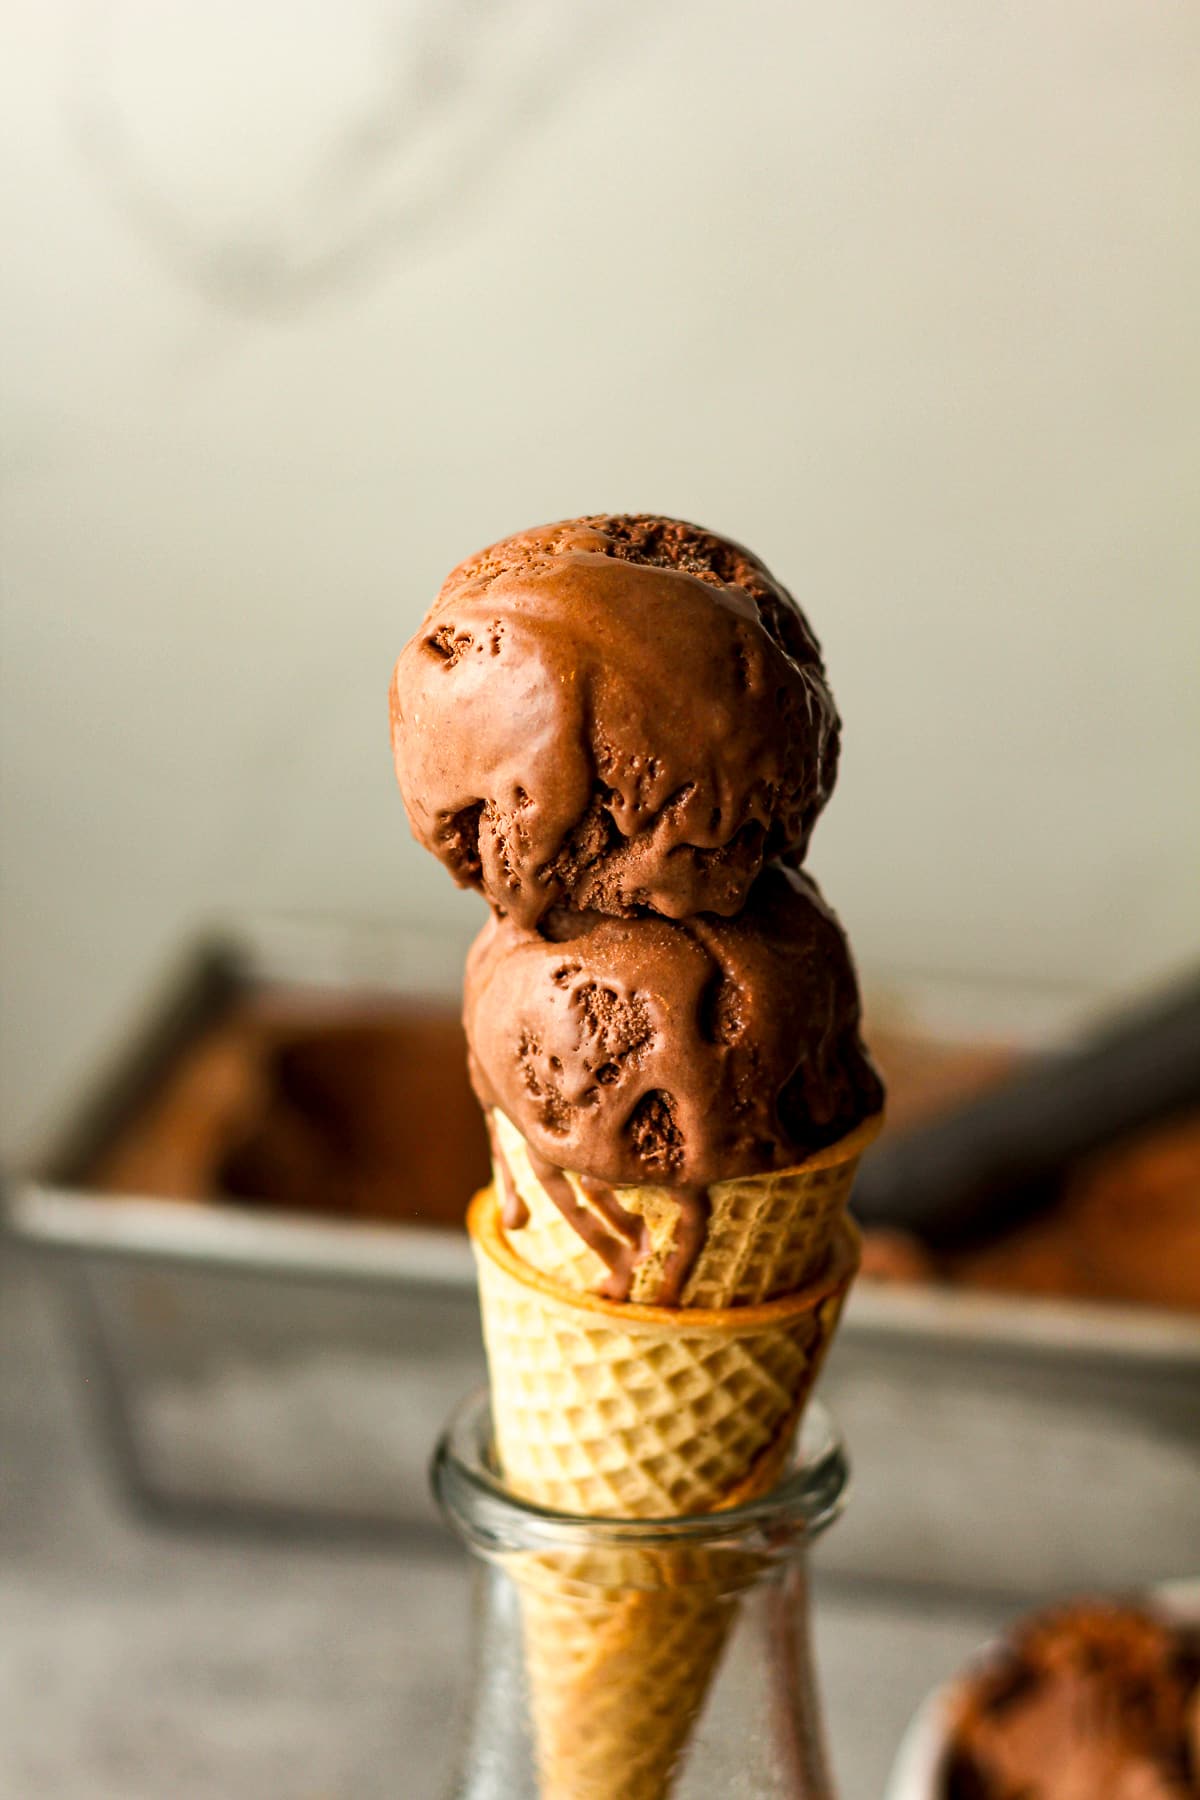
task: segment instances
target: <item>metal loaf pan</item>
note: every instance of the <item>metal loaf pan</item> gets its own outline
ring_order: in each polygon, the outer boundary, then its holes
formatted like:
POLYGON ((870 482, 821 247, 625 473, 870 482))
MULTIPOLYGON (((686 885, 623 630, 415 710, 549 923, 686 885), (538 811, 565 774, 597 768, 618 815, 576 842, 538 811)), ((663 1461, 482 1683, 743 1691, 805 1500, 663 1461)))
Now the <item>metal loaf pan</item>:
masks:
MULTIPOLYGON (((431 1444, 454 1402, 485 1377, 469 1248, 460 1233, 417 1227, 386 1228, 243 1208, 101 1194, 78 1186, 78 1176, 200 1021, 244 991, 273 986, 416 993, 444 1003, 459 990, 461 943, 276 924, 259 925, 198 952, 161 1002, 120 1070, 42 1166, 8 1184, 8 1227, 24 1241, 55 1253, 73 1304, 91 1393, 99 1399, 106 1440, 129 1491, 143 1507, 178 1519, 357 1533, 432 1534, 438 1530, 424 1479, 431 1444)), ((1137 1588, 1200 1566, 1200 1321, 1173 1315, 860 1284, 852 1298, 822 1386, 848 1440, 857 1478, 847 1519, 822 1545, 821 1567, 841 1581, 1025 1600, 1064 1589, 1137 1588)))

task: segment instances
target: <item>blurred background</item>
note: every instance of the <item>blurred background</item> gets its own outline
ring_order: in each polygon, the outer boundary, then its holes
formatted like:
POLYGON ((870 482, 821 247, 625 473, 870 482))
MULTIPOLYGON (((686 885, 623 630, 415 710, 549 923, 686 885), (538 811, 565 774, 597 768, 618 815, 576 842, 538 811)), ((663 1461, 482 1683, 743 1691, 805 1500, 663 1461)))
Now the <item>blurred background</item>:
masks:
POLYGON ((1059 1593, 1194 1575, 1200 1289, 1200 707, 1200 11, 1184 1, 804 6, 761 0, 0 0, 0 1156, 16 1169, 0 1275, 0 1591, 21 1628, 0 1644, 0 1794, 54 1800, 395 1800, 398 1744, 413 1795, 437 1791, 468 1654, 465 1559, 453 1558, 424 1491, 428 1450, 450 1407, 481 1372, 469 1259, 451 1224, 487 1162, 455 1017, 463 949, 484 915, 409 838, 388 752, 385 694, 392 665, 452 563, 510 530, 588 510, 661 510, 745 540, 793 590, 820 635, 845 725, 843 768, 810 862, 852 936, 893 1101, 893 1132, 864 1168, 858 1203, 879 1230, 827 1377, 858 1471, 853 1510, 817 1559, 817 1644, 845 1800, 876 1800, 903 1724, 924 1691, 1016 1612, 1059 1593), (1069 1046, 1147 994, 1151 1021, 1079 1064, 1069 1046), (930 1210, 968 1189, 993 1235, 966 1249, 930 1210), (984 1141, 1022 1149, 997 1190, 971 1160, 984 1141))
POLYGON ((1199 108, 1200 19, 1187 3, 797 8, 546 0, 213 0, 5 0, 3 82, 3 927, 0 1137, 10 1150, 33 1144, 92 1071, 149 981, 201 920, 272 908, 473 925, 481 914, 410 841, 390 770, 383 699, 391 664, 449 567, 468 551, 527 523, 599 508, 673 511, 748 541, 792 587, 820 632, 847 730, 843 775, 811 857, 868 970, 1118 991, 1172 968, 1194 949, 1200 876, 1200 594, 1199 108))

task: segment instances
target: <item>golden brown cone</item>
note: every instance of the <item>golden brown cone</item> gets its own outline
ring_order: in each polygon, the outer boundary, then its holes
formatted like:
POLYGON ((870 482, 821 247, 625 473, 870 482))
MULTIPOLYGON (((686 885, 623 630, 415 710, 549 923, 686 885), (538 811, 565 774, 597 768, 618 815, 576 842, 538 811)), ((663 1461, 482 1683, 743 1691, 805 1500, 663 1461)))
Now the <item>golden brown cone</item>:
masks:
MULTIPOLYGON (((834 1332, 858 1259, 858 1235, 847 1220, 836 1231, 823 1275, 803 1290, 771 1302, 734 1308, 681 1310, 632 1305, 569 1290, 522 1261, 505 1237, 494 1189, 473 1202, 468 1221, 478 1267, 497 1451, 513 1490, 551 1510, 588 1516, 642 1518, 719 1510, 767 1490, 776 1478, 834 1332)), ((537 1556, 513 1571, 521 1588, 528 1674, 544 1800, 664 1800, 716 1667, 734 1603, 715 1567, 657 1559, 649 1569, 637 1551, 619 1551, 586 1570, 537 1556)))
MULTIPOLYGON (((709 1217, 706 1234, 678 1301, 684 1307, 724 1308, 756 1303, 796 1291, 820 1272, 847 1204, 860 1158, 881 1129, 882 1115, 872 1116, 843 1138, 789 1169, 712 1184, 708 1191, 709 1217)), ((525 1225, 508 1233, 511 1248, 529 1264, 577 1293, 600 1292, 609 1275, 608 1266, 568 1222, 536 1175, 523 1137, 502 1112, 494 1109, 489 1122, 504 1165, 495 1173, 498 1187, 510 1180, 528 1215, 525 1225)), ((629 1300, 643 1305, 661 1302, 664 1272, 680 1221, 680 1200, 670 1187, 646 1185, 614 1187, 613 1196, 625 1211, 644 1220, 650 1250, 635 1267, 629 1300)), ((563 1171, 581 1208, 604 1220, 578 1175, 563 1171)))

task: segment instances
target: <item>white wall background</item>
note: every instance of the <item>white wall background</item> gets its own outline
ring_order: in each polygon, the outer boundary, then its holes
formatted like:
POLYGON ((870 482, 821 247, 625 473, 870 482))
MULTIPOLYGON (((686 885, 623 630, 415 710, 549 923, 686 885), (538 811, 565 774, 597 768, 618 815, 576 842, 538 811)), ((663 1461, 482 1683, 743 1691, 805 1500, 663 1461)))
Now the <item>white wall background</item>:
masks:
POLYGON ((868 965, 1121 987, 1192 955, 1200 916, 1200 11, 1191 0, 859 0, 821 8, 777 0, 111 0, 2 0, 2 386, 2 1137, 11 1146, 35 1136, 92 1065, 152 973, 198 920, 252 906, 473 921, 477 911, 409 841, 390 773, 383 698, 391 663, 448 566, 471 548, 532 521, 600 508, 674 510, 745 538, 792 584, 822 635, 848 731, 844 775, 812 857, 868 965))

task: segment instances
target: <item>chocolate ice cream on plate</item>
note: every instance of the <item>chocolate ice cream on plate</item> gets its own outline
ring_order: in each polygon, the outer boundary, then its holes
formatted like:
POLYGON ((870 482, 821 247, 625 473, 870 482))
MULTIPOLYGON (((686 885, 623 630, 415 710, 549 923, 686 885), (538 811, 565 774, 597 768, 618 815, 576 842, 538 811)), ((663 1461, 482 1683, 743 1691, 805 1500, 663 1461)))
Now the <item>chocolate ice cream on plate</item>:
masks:
POLYGON ((978 1674, 964 1683, 955 1707, 944 1777, 944 1800, 1121 1800, 1194 1800, 1200 1793, 1200 1633, 1143 1609, 1095 1601, 1078 1603, 1029 1620, 978 1674))
POLYGON ((887 1800, 1196 1800, 1200 1793, 1200 1627, 1193 1607, 1166 1590, 1164 1601, 1079 1600, 1029 1616, 950 1687, 936 1694, 917 1718, 894 1771, 887 1800))

